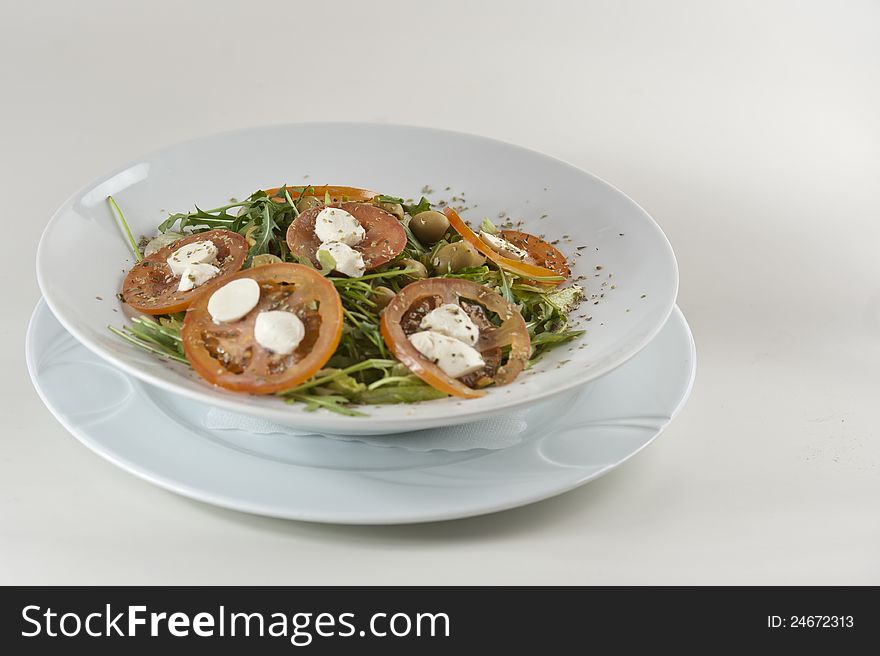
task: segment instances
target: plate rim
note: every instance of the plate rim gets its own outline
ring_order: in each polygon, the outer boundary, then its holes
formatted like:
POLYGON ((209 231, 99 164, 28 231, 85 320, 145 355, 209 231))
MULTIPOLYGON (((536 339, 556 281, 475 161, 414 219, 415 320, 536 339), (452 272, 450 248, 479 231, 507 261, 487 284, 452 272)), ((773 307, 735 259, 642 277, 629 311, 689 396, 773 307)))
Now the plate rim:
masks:
MULTIPOLYGON (((245 127, 197 136, 157 148, 87 182, 67 197, 55 211, 42 231, 36 251, 35 264, 37 281, 44 301, 60 323, 74 338, 99 357, 129 375, 166 391, 206 404, 223 406, 254 416, 270 417, 277 421, 290 422, 290 408, 257 407, 238 400, 233 394, 225 394, 209 387, 194 389, 164 379, 131 364, 102 347, 65 318, 54 303, 52 289, 43 276, 44 248, 46 237, 65 210, 88 190, 141 162, 160 155, 172 149, 189 146, 200 142, 252 132, 294 128, 401 129, 465 137, 527 152, 532 155, 559 163, 593 179, 618 194, 635 207, 662 243, 672 274, 672 292, 662 312, 663 319, 631 346, 620 360, 590 370, 587 378, 574 378, 569 382, 532 395, 526 399, 505 401, 503 396, 490 407, 479 410, 459 409, 456 414, 457 423, 475 421, 548 399, 592 382, 622 366, 649 345, 668 322, 676 306, 680 285, 679 265, 669 239, 654 218, 635 200, 608 181, 565 160, 528 147, 486 136, 441 128, 404 124, 349 121, 314 121, 280 123, 245 127)), ((385 426, 395 425, 402 431, 426 427, 441 419, 449 420, 448 411, 427 412, 416 418, 409 416, 375 419, 370 423, 385 426)), ((337 415, 330 417, 317 414, 308 420, 311 425, 327 432, 340 432, 339 424, 351 420, 370 421, 370 417, 344 417, 337 415)))
MULTIPOLYGON (((675 406, 654 430, 648 439, 622 458, 599 469, 574 479, 565 478, 539 491, 509 498, 504 501, 463 511, 457 510, 421 515, 364 518, 352 515, 325 516, 244 501, 232 497, 203 490, 191 483, 177 481, 167 475, 159 474, 127 458, 118 456, 104 449, 101 442, 92 438, 82 428, 72 425, 49 401, 38 380, 33 345, 33 328, 42 309, 49 309, 44 300, 40 298, 30 317, 25 340, 26 362, 31 381, 41 400, 56 420, 83 445, 106 461, 135 476, 162 489, 193 500, 226 509, 271 518, 334 525, 366 526, 379 525, 404 525, 456 520, 496 513, 533 504, 569 492, 597 479, 619 467, 654 442, 675 419, 687 403, 695 384, 697 367, 697 352, 693 332, 682 311, 676 305, 670 320, 679 320, 687 339, 690 368, 687 381, 675 406)), ((295 468, 317 469, 305 465, 289 464, 295 468)), ((491 457, 493 450, 480 457, 491 457)), ((143 383, 135 379, 135 385, 143 383)))

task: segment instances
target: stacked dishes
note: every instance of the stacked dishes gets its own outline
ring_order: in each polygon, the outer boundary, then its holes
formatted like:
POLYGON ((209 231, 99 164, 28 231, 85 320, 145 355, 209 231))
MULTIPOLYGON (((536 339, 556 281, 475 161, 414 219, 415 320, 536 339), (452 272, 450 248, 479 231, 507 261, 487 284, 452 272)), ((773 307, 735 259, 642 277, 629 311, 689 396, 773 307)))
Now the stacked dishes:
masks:
POLYGON ((694 374, 691 333, 674 307, 678 281, 675 257, 663 233, 649 216, 622 193, 583 171, 535 152, 479 137, 419 128, 350 124, 312 124, 253 129, 183 143, 137 161, 78 191, 51 219, 38 248, 37 274, 48 312, 38 307, 29 334, 28 359, 37 388, 53 412, 82 442, 133 472, 181 493, 229 507, 283 517, 359 523, 408 522, 465 516, 516 506, 570 489, 622 462, 656 436, 685 400, 694 374), (152 246, 170 290, 123 284, 146 265, 137 263, 107 202, 113 196, 135 238, 156 236, 157 225, 174 212, 191 212, 165 226, 186 236, 152 246), (160 354, 183 339, 179 357, 159 356, 140 332, 140 347, 113 333, 149 314, 187 310, 185 318, 154 335, 160 354), (585 291, 578 308, 551 292, 577 286, 585 291), (234 282, 257 289, 254 304, 225 288, 234 282), (155 434, 169 438, 171 447, 156 453, 155 434), (192 214, 192 204, 223 210, 192 214), (387 494, 405 484, 414 494, 387 494), (462 262, 463 251, 474 252, 473 261, 462 262), (476 483, 485 494, 465 494, 476 483), (323 187, 328 181, 357 187, 323 187))

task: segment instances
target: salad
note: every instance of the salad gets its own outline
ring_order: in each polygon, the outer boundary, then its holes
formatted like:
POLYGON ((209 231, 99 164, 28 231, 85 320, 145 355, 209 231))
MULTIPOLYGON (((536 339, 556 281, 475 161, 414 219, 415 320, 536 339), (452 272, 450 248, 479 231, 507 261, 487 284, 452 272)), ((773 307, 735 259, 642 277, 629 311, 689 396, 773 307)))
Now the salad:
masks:
POLYGON ((501 230, 486 218, 473 230, 451 205, 433 206, 424 196, 417 202, 352 187, 283 185, 213 209, 173 214, 158 227, 157 236, 136 243, 115 200, 108 198, 137 260, 124 279, 119 298, 138 314, 127 327, 110 329, 125 340, 152 353, 188 365, 208 383, 234 392, 279 395, 289 402, 359 416, 358 406, 418 402, 447 397, 474 398, 484 395, 488 387, 508 385, 550 349, 583 334, 569 327, 569 317, 584 296, 583 288, 570 282, 571 272, 564 254, 541 237, 508 227, 501 230))

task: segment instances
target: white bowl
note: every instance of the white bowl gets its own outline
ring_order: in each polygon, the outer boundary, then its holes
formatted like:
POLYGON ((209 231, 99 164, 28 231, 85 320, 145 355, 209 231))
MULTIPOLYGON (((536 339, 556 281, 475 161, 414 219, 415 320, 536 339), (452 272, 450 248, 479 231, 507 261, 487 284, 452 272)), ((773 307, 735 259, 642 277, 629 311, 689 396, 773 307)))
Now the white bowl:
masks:
POLYGON ((162 388, 199 401, 313 431, 346 434, 399 432, 479 420, 585 384, 621 365, 648 344, 665 323, 675 304, 678 282, 677 264, 667 238, 648 214, 624 194, 595 176, 546 155, 486 138, 426 128, 364 124, 295 124, 242 130, 189 141, 138 159, 77 191, 55 214, 44 232, 37 253, 37 277, 45 300, 64 327, 89 349, 126 372, 162 388), (410 405, 364 407, 367 417, 347 417, 325 411, 310 412, 276 398, 233 394, 210 386, 185 367, 146 354, 109 333, 108 325, 121 326, 131 313, 115 296, 133 260, 105 201, 112 194, 122 208, 135 236, 152 233, 169 212, 223 205, 232 197, 242 198, 259 188, 304 182, 362 187, 390 194, 418 198, 424 185, 433 187, 432 201, 466 193, 467 220, 497 219, 501 213, 524 221, 523 230, 562 240, 558 246, 573 262, 573 276, 583 275, 589 298, 575 314, 575 325, 589 331, 584 336, 547 354, 535 367, 508 386, 489 390, 485 397, 473 400, 445 399, 410 405))

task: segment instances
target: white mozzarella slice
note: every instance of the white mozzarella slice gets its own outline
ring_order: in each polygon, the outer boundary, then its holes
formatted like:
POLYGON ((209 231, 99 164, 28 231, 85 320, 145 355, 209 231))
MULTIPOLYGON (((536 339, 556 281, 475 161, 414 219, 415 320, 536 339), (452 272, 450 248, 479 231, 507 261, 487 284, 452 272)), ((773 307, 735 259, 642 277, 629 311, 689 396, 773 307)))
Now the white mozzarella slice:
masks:
POLYGON ((325 208, 319 212, 315 220, 315 234, 322 242, 340 242, 349 246, 355 246, 365 238, 365 230, 355 218, 347 211, 337 208, 325 208))
POLYGON ((483 242, 490 246, 493 250, 506 257, 528 263, 534 263, 534 259, 525 250, 521 249, 502 237, 489 233, 485 231, 481 231, 479 236, 483 242))
POLYGON ((476 345, 480 333, 478 327, 464 310, 457 304, 448 303, 434 309, 424 316, 420 323, 420 329, 436 332, 458 340, 472 346, 476 345))
POLYGON ((486 364, 478 351, 472 347, 456 339, 431 331, 416 332, 408 337, 410 341, 419 353, 439 366, 442 371, 452 378, 459 378, 482 368, 486 364))
POLYGON ((250 312, 258 304, 260 297, 260 288, 258 283, 250 278, 240 278, 230 282, 213 292, 208 301, 208 311, 215 323, 221 323, 238 321, 250 312))
POLYGON ((193 263, 187 266, 181 275, 178 287, 178 291, 188 291, 203 284, 218 274, 221 270, 212 264, 193 263))
POLYGON ((275 353, 286 355, 292 353, 297 347, 305 336, 305 330, 303 322, 293 312, 277 311, 263 311, 257 315, 254 327, 254 335, 258 344, 275 353))
POLYGON ((332 241, 321 244, 319 251, 326 251, 332 258, 335 262, 335 270, 348 276, 355 278, 363 276, 365 269, 365 265, 362 254, 349 246, 341 242, 332 241))
POLYGON ((174 251, 167 259, 167 263, 172 272, 176 276, 182 276, 187 267, 193 264, 213 264, 216 259, 218 251, 216 245, 211 241, 208 240, 204 241, 198 241, 187 244, 174 251))

